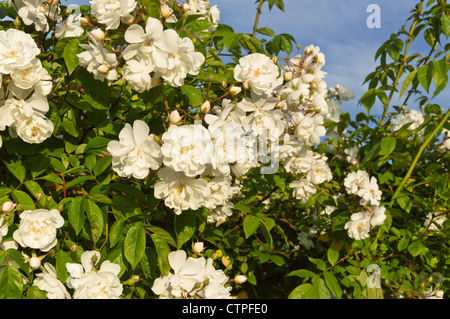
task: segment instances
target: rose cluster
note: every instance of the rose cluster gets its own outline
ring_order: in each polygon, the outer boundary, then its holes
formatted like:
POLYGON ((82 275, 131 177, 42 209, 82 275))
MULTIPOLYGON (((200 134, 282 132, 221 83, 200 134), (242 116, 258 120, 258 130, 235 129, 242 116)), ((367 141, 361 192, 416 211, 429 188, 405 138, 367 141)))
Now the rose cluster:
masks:
MULTIPOLYGON (((0 130, 4 131, 8 126, 11 137, 19 137, 24 141, 28 143, 41 143, 45 140, 50 137, 54 129, 54 125, 45 115, 49 110, 49 105, 46 96, 52 91, 52 79, 47 70, 43 67, 41 62, 37 55, 41 52, 34 40, 30 35, 22 31, 14 29, 8 29, 7 31, 1 30, 0 33, 0 130)), ((2 141, 0 138, 0 147, 2 141)))

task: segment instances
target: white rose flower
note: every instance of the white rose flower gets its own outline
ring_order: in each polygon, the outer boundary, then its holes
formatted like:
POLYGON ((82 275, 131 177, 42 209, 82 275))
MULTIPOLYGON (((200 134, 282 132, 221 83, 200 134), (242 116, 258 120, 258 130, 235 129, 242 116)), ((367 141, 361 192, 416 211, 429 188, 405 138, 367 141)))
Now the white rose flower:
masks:
POLYGON ((100 260, 100 253, 97 251, 85 251, 81 257, 81 264, 67 263, 66 268, 70 275, 68 284, 69 288, 75 289, 73 297, 75 299, 119 299, 121 296, 123 291, 123 287, 118 276, 121 270, 120 265, 113 263, 108 260, 102 262, 98 271, 96 267, 100 260))
POLYGON ((196 124, 192 125, 183 125, 179 126, 173 125, 169 127, 168 131, 163 134, 161 139, 163 144, 162 145, 161 150, 164 157, 163 161, 165 165, 170 167, 179 172, 182 172, 188 176, 193 177, 202 174, 205 170, 207 164, 211 163, 211 157, 213 146, 210 133, 205 127, 200 124, 196 124))
POLYGON ((154 283, 151 289, 155 294, 160 295, 160 298, 175 298, 186 297, 193 289, 196 284, 204 281, 202 260, 193 258, 191 257, 187 258, 186 252, 182 250, 179 250, 174 252, 169 253, 168 258, 169 264, 173 271, 166 276, 155 279, 154 283))
POLYGON ((54 128, 53 123, 47 118, 39 112, 34 112, 31 117, 20 116, 16 123, 15 128, 17 135, 24 141, 31 144, 40 144, 52 135, 54 128))
POLYGON ((434 212, 435 213, 428 213, 426 217, 426 219, 424 223, 424 227, 425 227, 432 231, 439 233, 440 229, 443 225, 443 223, 447 220, 446 216, 442 215, 439 214, 434 212))
POLYGON ((44 252, 48 251, 56 245, 57 241, 56 237, 57 233, 57 229, 63 226, 64 220, 57 209, 48 210, 46 209, 38 209, 33 211, 29 210, 25 211, 20 214, 20 223, 18 229, 13 234, 13 238, 23 247, 29 247, 33 249, 38 249, 44 252))
POLYGON ((340 119, 340 115, 342 111, 342 107, 340 102, 337 100, 336 99, 332 99, 327 102, 328 104, 329 115, 327 117, 333 121, 338 122, 340 119))
POLYGON ((369 208, 371 208, 368 212, 370 216, 370 223, 372 227, 381 226, 386 219, 386 216, 385 211, 386 211, 385 207, 376 206, 372 206, 369 208))
POLYGON ((279 69, 269 57, 260 53, 254 53, 240 58, 239 63, 234 70, 234 79, 240 82, 249 81, 252 90, 259 95, 266 95, 271 93, 275 88, 283 83, 283 78, 279 73, 279 69))
POLYGON ((311 239, 309 234, 303 231, 298 234, 297 238, 301 246, 302 246, 306 249, 309 250, 314 247, 314 244, 311 239))
POLYGON ((106 30, 113 29, 117 29, 121 22, 120 17, 130 13, 135 9, 137 2, 134 0, 91 0, 90 2, 92 14, 96 17, 99 23, 106 25, 106 30))
POLYGON ((198 74, 202 65, 205 61, 205 57, 201 52, 196 52, 192 41, 189 37, 182 38, 178 37, 176 43, 178 49, 169 56, 167 68, 162 68, 158 69, 158 74, 169 83, 172 87, 179 87, 183 85, 187 74, 194 75, 198 74))
POLYGON ((232 198, 236 191, 236 188, 231 187, 231 178, 228 176, 221 175, 223 176, 218 176, 209 181, 208 185, 210 189, 210 195, 205 198, 205 202, 204 206, 209 209, 213 209, 219 206, 225 205, 228 201, 232 198))
POLYGON ((209 210, 209 214, 207 218, 207 222, 212 223, 219 223, 224 222, 226 221, 228 217, 232 216, 233 212, 234 205, 231 201, 227 202, 222 206, 217 207, 213 209, 209 210))
POLYGON ((167 166, 158 171, 158 176, 161 180, 154 185, 154 196, 160 199, 164 199, 165 205, 170 208, 174 209, 177 215, 181 214, 183 210, 189 210, 187 209, 195 210, 203 206, 206 198, 210 195, 210 189, 206 180, 202 178, 196 179, 187 176, 182 172, 177 172, 167 166))
POLYGON ((321 156, 318 154, 314 156, 314 152, 310 150, 305 147, 301 147, 297 153, 287 157, 284 162, 284 166, 287 172, 295 174, 299 174, 302 173, 306 174, 311 170, 313 166, 317 164, 321 156))
POLYGON ((140 120, 136 120, 133 124, 133 128, 128 122, 119 134, 119 141, 110 141, 107 146, 107 149, 113 157, 112 162, 112 168, 120 177, 134 177, 140 179, 147 177, 149 173, 149 169, 158 170, 162 162, 162 156, 160 146, 154 140, 153 134, 149 134, 149 128, 147 124, 140 120))
POLYGON ((136 56, 142 61, 159 69, 167 69, 169 65, 169 56, 178 51, 178 43, 179 37, 177 32, 171 29, 163 30, 163 26, 160 20, 150 17, 148 17, 145 30, 138 24, 134 24, 128 27, 124 36, 126 41, 130 43, 123 52, 123 56, 126 61, 136 56))
POLYGON ((84 32, 84 30, 81 26, 80 24, 81 12, 79 13, 72 12, 70 16, 65 20, 62 22, 60 26, 58 24, 55 28, 55 37, 59 39, 73 37, 77 38, 81 36, 84 32))
POLYGON ((348 232, 348 236, 356 240, 362 240, 369 237, 369 232, 371 228, 370 221, 370 216, 365 211, 360 213, 353 213, 351 216, 351 221, 347 222, 344 227, 348 232))
POLYGON ((317 190, 314 185, 306 179, 299 179, 301 180, 290 182, 289 187, 293 189, 293 194, 295 198, 299 199, 302 203, 306 203, 307 200, 313 195, 317 192, 317 190))
POLYGON ((364 183, 370 182, 370 179, 368 173, 364 171, 359 170, 356 172, 350 172, 344 180, 344 185, 346 189, 346 191, 350 194, 357 194, 359 190, 363 187, 364 183))
POLYGON ((143 62, 134 59, 132 60, 128 60, 122 70, 124 80, 125 80, 132 89, 140 93, 150 90, 152 86, 152 79, 150 75, 154 68, 153 66, 150 66, 143 62))
POLYGON ((21 17, 24 24, 29 25, 34 24, 36 31, 42 31, 46 32, 49 31, 48 19, 55 21, 59 21, 62 17, 58 15, 61 11, 58 5, 53 4, 47 0, 28 0, 26 1, 22 1, 23 5, 19 7, 18 14, 21 17))
POLYGON ((206 261, 204 258, 198 258, 201 260, 203 267, 203 277, 208 279, 208 283, 206 288, 202 287, 198 290, 196 294, 202 298, 207 299, 232 299, 230 292, 233 288, 230 286, 225 286, 229 279, 229 277, 225 275, 224 271, 220 269, 215 269, 212 258, 208 258, 206 261))
POLYGON ((295 136, 307 146, 312 146, 317 145, 320 141, 321 137, 326 136, 326 129, 322 125, 324 121, 323 116, 319 115, 313 115, 309 113, 305 115, 300 112, 298 112, 293 115, 293 120, 297 126, 295 130, 295 136))
POLYGON ((106 80, 111 82, 118 79, 118 74, 116 68, 118 64, 117 56, 106 48, 101 44, 98 44, 90 35, 90 37, 93 43, 89 42, 88 44, 80 44, 78 45, 86 50, 76 55, 79 60, 79 65, 87 68, 88 71, 92 73, 95 79, 102 81, 106 80))
POLYGON ((405 114, 401 113, 396 115, 391 118, 391 125, 390 130, 392 131, 396 131, 398 130, 405 125, 409 123, 408 130, 414 130, 418 128, 424 121, 424 119, 422 113, 418 111, 414 110, 410 110, 405 114))
POLYGON ((15 69, 11 72, 10 76, 14 83, 14 85, 24 90, 32 88, 38 84, 44 76, 48 74, 47 70, 43 68, 38 58, 35 58, 31 63, 30 67, 22 69, 15 69))
POLYGON ((41 52, 30 35, 25 33, 22 31, 10 28, 6 31, 0 29, 0 73, 9 74, 16 69, 22 69, 31 67, 35 61, 36 56, 41 52))
POLYGON ((362 205, 366 205, 370 203, 371 205, 378 206, 381 199, 382 192, 379 189, 377 180, 375 177, 371 177, 369 181, 369 179, 365 179, 363 182, 362 187, 357 191, 357 195, 361 197, 360 204, 362 205))
POLYGON ((33 284, 46 293, 48 299, 72 299, 66 288, 61 281, 57 279, 57 274, 55 268, 49 263, 44 263, 43 268, 41 273, 37 273, 35 278, 33 284))
POLYGON ((306 176, 307 179, 312 183, 318 185, 316 184, 321 184, 325 182, 325 181, 329 181, 328 182, 332 180, 332 174, 331 170, 327 164, 323 161, 319 160, 315 165, 314 164, 308 172, 306 176))
POLYGON ((240 102, 238 103, 236 107, 246 113, 251 113, 245 117, 243 121, 243 127, 245 131, 253 130, 256 135, 267 134, 266 136, 273 141, 279 139, 284 130, 284 123, 279 115, 277 110, 274 110, 278 102, 278 98, 270 98, 268 99, 258 95, 252 94, 252 98, 245 98, 240 102))

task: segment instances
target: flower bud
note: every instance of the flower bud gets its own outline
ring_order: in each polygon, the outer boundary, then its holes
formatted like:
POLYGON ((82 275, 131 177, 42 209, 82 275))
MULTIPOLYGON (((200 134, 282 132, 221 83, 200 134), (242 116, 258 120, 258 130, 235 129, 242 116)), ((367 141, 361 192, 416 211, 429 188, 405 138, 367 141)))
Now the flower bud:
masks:
POLYGON ((183 6, 183 10, 186 12, 190 10, 190 7, 188 3, 184 3, 183 6))
POLYGON ((176 110, 175 110, 170 113, 169 120, 171 124, 176 124, 180 122, 181 121, 181 117, 178 111, 176 110))
POLYGON ((234 96, 240 93, 242 89, 239 87, 235 87, 237 86, 232 85, 229 90, 229 92, 230 92, 232 96, 234 96))
POLYGON ((196 242, 197 243, 193 244, 193 247, 192 248, 193 252, 197 254, 201 253, 204 249, 204 243, 202 242, 196 242))
POLYGON ((438 290, 435 292, 435 296, 438 298, 443 298, 444 294, 444 291, 440 290, 438 290))
POLYGON ((224 89, 227 88, 228 85, 226 81, 222 81, 221 84, 221 85, 224 89))
POLYGON ((278 58, 279 57, 276 56, 272 57, 273 64, 274 62, 276 64, 278 60, 278 58))
POLYGON ((106 64, 104 63, 100 65, 97 69, 98 72, 106 74, 104 73, 108 73, 109 69, 109 66, 106 64))
POLYGON ((284 79, 285 81, 289 81, 293 79, 293 73, 289 71, 289 72, 284 73, 284 79))
POLYGON ((100 42, 104 40, 105 38, 105 33, 100 29, 95 29, 91 31, 90 34, 94 39, 100 42))
POLYGON ((10 201, 8 202, 3 203, 2 207, 2 211, 5 212, 11 212, 15 207, 17 205, 10 201))
POLYGON ((75 244, 74 244, 70 247, 70 251, 73 253, 76 253, 78 249, 78 246, 75 244))
POLYGON ((127 14, 122 15, 120 19, 121 19, 121 21, 125 24, 130 25, 134 22, 134 18, 131 14, 127 13, 127 14))
POLYGON ((35 196, 36 200, 40 201, 41 200, 44 198, 43 194, 39 192, 39 194, 38 192, 35 196))
POLYGON ((205 114, 209 113, 211 108, 210 106, 210 102, 208 100, 206 101, 201 105, 200 110, 203 114, 205 114))
POLYGON ((245 81, 244 79, 243 86, 246 91, 247 90, 251 89, 251 83, 250 79, 246 79, 245 81))
POLYGON ((234 281, 239 284, 245 283, 247 281, 247 277, 243 275, 237 275, 234 277, 234 281))
POLYGON ((87 27, 91 26, 91 24, 88 18, 84 17, 80 17, 79 20, 81 26, 83 27, 87 27))
POLYGON ((173 13, 173 10, 166 4, 164 4, 161 10, 161 17, 166 19, 170 17, 173 13))
POLYGON ((41 263, 41 261, 39 257, 31 257, 28 262, 31 268, 34 269, 38 269, 40 267, 41 263))
POLYGON ((133 285, 139 281, 140 279, 141 278, 137 275, 132 275, 134 276, 131 276, 128 280, 123 283, 125 285, 133 285))

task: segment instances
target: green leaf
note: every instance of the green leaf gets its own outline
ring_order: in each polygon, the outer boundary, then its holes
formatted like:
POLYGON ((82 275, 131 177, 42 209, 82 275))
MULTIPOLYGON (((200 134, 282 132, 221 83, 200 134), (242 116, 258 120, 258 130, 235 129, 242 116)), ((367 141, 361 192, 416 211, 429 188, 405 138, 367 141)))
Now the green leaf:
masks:
POLYGON ((272 29, 268 28, 260 28, 255 31, 261 34, 266 35, 273 37, 275 36, 275 32, 272 29))
POLYGON ((421 241, 414 241, 407 248, 409 253, 414 257, 418 256, 422 251, 424 247, 421 241))
POLYGON ((419 82, 426 91, 429 94, 429 90, 432 80, 433 69, 433 65, 434 64, 430 63, 421 67, 417 70, 417 78, 419 82))
POLYGON ((160 14, 161 4, 159 0, 142 0, 142 2, 145 8, 147 15, 154 18, 160 18, 160 14))
POLYGON ((238 44, 241 39, 242 39, 243 35, 242 33, 233 33, 232 35, 228 35, 223 37, 223 44, 224 44, 226 49, 229 51, 235 48, 238 44))
POLYGON ((289 276, 295 276, 304 278, 308 278, 309 277, 313 278, 317 276, 317 274, 309 270, 305 269, 301 269, 290 272, 286 275, 289 276))
POLYGON ((322 278, 316 278, 312 280, 313 284, 310 290, 309 290, 304 294, 303 299, 330 299, 330 292, 325 282, 322 278))
POLYGON ((260 219, 253 215, 249 214, 245 216, 243 223, 243 227, 246 238, 248 238, 255 233, 258 229, 260 221, 260 219))
POLYGON ((112 156, 106 156, 98 159, 93 169, 93 172, 95 176, 97 176, 103 173, 111 164, 112 160, 112 156))
POLYGON ((396 145, 396 138, 392 137, 383 137, 380 144, 380 154, 383 155, 387 156, 391 154, 395 149, 396 145))
POLYGON ((75 38, 66 44, 64 48, 63 55, 64 60, 66 64, 68 70, 68 74, 71 75, 75 69, 76 69, 79 64, 79 61, 77 55, 79 53, 83 50, 80 46, 79 48, 80 40, 75 38))
POLYGON ((26 176, 26 169, 25 167, 20 160, 15 160, 17 161, 9 162, 9 163, 4 161, 4 163, 9 171, 21 182, 22 182, 25 180, 26 176))
POLYGON ((289 295, 288 294, 288 299, 302 299, 302 298, 305 294, 306 293, 311 290, 312 286, 312 285, 308 283, 303 283, 305 284, 302 284, 293 289, 289 295))
POLYGON ((15 190, 15 191, 11 193, 11 194, 13 198, 14 202, 19 203, 22 205, 23 210, 35 210, 36 208, 34 201, 28 194, 20 190, 15 190))
POLYGON ((168 255, 171 251, 170 248, 167 243, 162 237, 157 234, 152 234, 151 238, 155 246, 155 249, 158 257, 157 259, 159 268, 161 272, 161 275, 164 276, 168 275, 170 271, 170 266, 168 260, 168 255))
POLYGON ((0 278, 0 299, 20 299, 22 295, 23 287, 23 279, 21 274, 15 266, 7 265, 2 268, 2 272, 0 278))
POLYGON ((327 258, 330 264, 333 265, 336 263, 339 257, 339 251, 334 250, 330 248, 330 249, 327 250, 327 258))
POLYGON ((92 107, 96 109, 105 110, 109 109, 110 105, 110 90, 108 84, 99 80, 94 79, 92 74, 90 74, 86 69, 80 68, 77 72, 77 80, 80 86, 85 89, 85 94, 82 94, 81 97, 84 101, 88 102, 92 107))
POLYGON ((107 138, 100 136, 96 136, 89 141, 84 149, 85 154, 86 153, 90 150, 95 149, 102 149, 106 147, 110 140, 107 138))
POLYGON ((315 264, 319 270, 323 270, 322 271, 326 269, 326 264, 323 260, 316 258, 308 257, 309 261, 315 264))
POLYGON ((443 33, 448 37, 450 37, 450 18, 446 13, 442 14, 442 19, 443 33))
POLYGON ((410 239, 404 238, 400 240, 397 246, 398 251, 401 251, 408 247, 410 241, 408 240, 410 239))
POLYGON ((146 225, 146 228, 153 232, 153 233, 157 234, 161 237, 170 245, 176 248, 177 246, 176 242, 170 233, 163 229, 157 226, 151 225, 146 225))
POLYGON ((86 200, 85 203, 85 211, 89 221, 89 223, 91 226, 92 238, 94 242, 94 246, 96 242, 97 242, 101 235, 103 231, 104 225, 104 221, 103 214, 101 210, 93 200, 86 200))
POLYGON ((83 227, 85 220, 84 208, 85 206, 85 196, 79 196, 74 198, 73 198, 69 206, 68 211, 68 215, 69 223, 71 224, 75 231, 75 232, 77 236, 83 227))
POLYGON ((414 70, 413 72, 409 73, 407 77, 405 79, 403 83, 402 88, 400 92, 400 98, 403 95, 406 90, 411 84, 416 76, 418 70, 414 70))
POLYGON ((341 299, 342 295, 342 290, 337 279, 332 273, 327 271, 328 272, 324 272, 324 278, 327 286, 331 292, 337 299, 341 299))
POLYGON ((125 218, 118 218, 113 224, 110 229, 108 234, 109 238, 109 243, 111 248, 116 245, 123 236, 124 224, 126 220, 125 218))
POLYGON ((199 89, 194 87, 195 86, 188 85, 184 85, 181 87, 181 91, 187 96, 192 107, 196 107, 201 105, 203 102, 203 97, 199 89))
POLYGON ((174 224, 174 228, 176 236, 177 242, 176 246, 179 250, 183 245, 185 243, 193 237, 195 233, 197 224, 197 219, 193 211, 186 211, 181 214, 175 216, 174 224))
POLYGON ((128 231, 125 238, 124 247, 124 253, 125 257, 132 267, 133 271, 136 266, 144 255, 146 243, 146 236, 144 227, 141 223, 131 227, 128 231))

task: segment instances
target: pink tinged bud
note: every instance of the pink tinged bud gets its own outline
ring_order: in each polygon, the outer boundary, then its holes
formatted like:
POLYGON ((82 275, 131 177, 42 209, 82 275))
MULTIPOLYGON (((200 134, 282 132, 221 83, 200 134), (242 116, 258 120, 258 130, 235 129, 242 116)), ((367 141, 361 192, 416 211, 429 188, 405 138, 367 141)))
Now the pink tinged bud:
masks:
POLYGON ((108 73, 109 69, 109 66, 104 63, 98 67, 97 70, 98 72, 103 73, 108 73))
POLYGON ((246 79, 245 81, 244 79, 243 86, 245 90, 249 90, 251 87, 251 83, 250 79, 246 79))
POLYGON ((133 23, 134 21, 134 17, 130 14, 128 13, 121 16, 121 21, 125 24, 129 25, 133 23))
POLYGON ((356 165, 358 162, 353 160, 351 162, 352 165, 356 165))
POLYGON ((181 117, 178 111, 176 110, 175 110, 171 112, 169 118, 170 123, 175 124, 176 124, 181 121, 181 117))
POLYGON ((41 264, 41 260, 37 257, 31 257, 29 260, 29 264, 32 269, 37 269, 39 268, 41 264))
POLYGON ((438 290, 435 292, 435 296, 438 298, 443 298, 444 294, 444 291, 440 290, 438 290))
POLYGON ((291 72, 286 72, 284 75, 284 79, 285 81, 289 81, 293 79, 293 73, 291 72))
POLYGON ((200 110, 203 114, 205 114, 209 113, 211 108, 210 106, 210 102, 208 100, 206 101, 201 105, 200 110))
POLYGON ((197 254, 201 253, 204 249, 204 243, 202 242, 196 242, 193 246, 193 252, 197 254))
POLYGON ((172 9, 166 4, 164 4, 161 10, 161 17, 165 18, 169 18, 173 13, 172 9))
POLYGON ((105 38, 105 33, 100 29, 95 29, 90 32, 90 33, 92 37, 96 40, 100 42, 104 40, 105 38))
POLYGON ((247 277, 243 275, 236 275, 234 279, 235 282, 239 284, 245 283, 247 281, 247 277))
POLYGON ((2 211, 5 212, 11 212, 15 207, 17 205, 12 202, 6 202, 4 203, 3 203, 2 207, 2 211))

